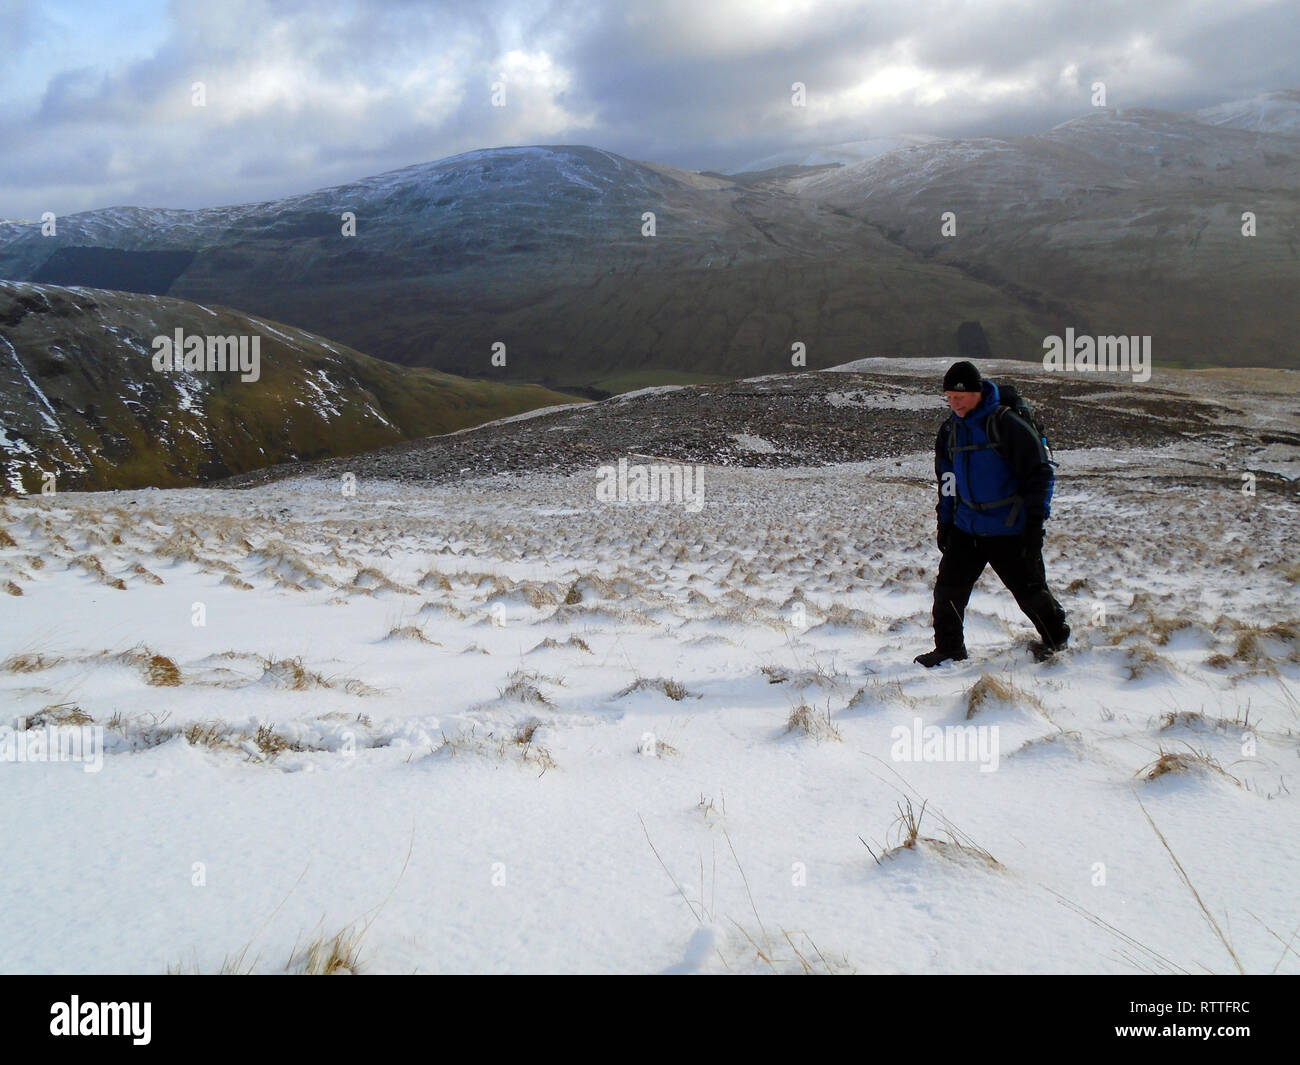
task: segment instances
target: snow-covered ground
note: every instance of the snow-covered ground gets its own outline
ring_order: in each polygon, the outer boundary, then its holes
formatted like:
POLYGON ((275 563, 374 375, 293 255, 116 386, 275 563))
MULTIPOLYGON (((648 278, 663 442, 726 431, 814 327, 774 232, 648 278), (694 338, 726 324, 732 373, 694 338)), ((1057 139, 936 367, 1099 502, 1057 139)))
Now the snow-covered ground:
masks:
POLYGON ((931 646, 928 613, 935 564, 930 456, 814 469, 703 469, 704 507, 598 503, 595 476, 500 476, 441 486, 296 480, 245 491, 196 490, 21 498, 0 506, 0 733, 11 751, 49 726, 102 728, 102 764, 0 760, 0 799, 8 821, 0 873, 0 969, 10 972, 302 971, 309 942, 352 928, 358 969, 367 972, 1021 972, 1235 971, 1236 964, 1170 858, 1175 856, 1246 971, 1300 973, 1300 745, 1298 501, 1272 490, 1253 496, 1211 485, 1168 452, 1065 452, 1047 553, 1049 575, 1078 637, 1068 654, 1036 667, 1025 648, 1032 630, 989 572, 976 590, 967 622, 971 660, 925 672, 911 658, 931 646))

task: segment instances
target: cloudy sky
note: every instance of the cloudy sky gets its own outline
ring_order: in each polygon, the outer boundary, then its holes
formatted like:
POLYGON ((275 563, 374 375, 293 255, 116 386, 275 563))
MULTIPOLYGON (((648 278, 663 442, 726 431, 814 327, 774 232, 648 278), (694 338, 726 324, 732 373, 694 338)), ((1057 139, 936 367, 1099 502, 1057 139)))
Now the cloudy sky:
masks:
POLYGON ((780 150, 910 132, 950 136, 1034 133, 1088 111, 1091 82, 1105 81, 1109 105, 1187 109, 1299 85, 1300 25, 1291 0, 981 0, 974 2, 799 0, 354 0, 0 0, 0 218, 27 218, 118 204, 196 207, 276 198, 478 148, 514 144, 581 143, 692 169, 731 169, 780 150), (791 106, 791 85, 806 85, 806 107, 791 106), (494 84, 504 85, 505 107, 492 106, 494 84), (194 106, 195 83, 202 83, 205 106, 194 106))

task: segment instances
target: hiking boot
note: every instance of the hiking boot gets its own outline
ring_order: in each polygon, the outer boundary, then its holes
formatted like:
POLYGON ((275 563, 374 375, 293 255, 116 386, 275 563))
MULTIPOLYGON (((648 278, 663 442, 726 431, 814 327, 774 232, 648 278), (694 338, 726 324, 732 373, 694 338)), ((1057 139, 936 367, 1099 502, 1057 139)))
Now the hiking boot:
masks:
POLYGON ((927 668, 933 668, 946 661, 963 661, 967 659, 968 655, 965 649, 961 648, 953 652, 944 651, 937 648, 929 652, 916 656, 913 661, 927 668))
POLYGON ((1049 660, 1057 652, 1065 649, 1067 645, 1065 641, 1057 643, 1048 643, 1044 641, 1032 641, 1028 646, 1035 661, 1040 663, 1049 660))

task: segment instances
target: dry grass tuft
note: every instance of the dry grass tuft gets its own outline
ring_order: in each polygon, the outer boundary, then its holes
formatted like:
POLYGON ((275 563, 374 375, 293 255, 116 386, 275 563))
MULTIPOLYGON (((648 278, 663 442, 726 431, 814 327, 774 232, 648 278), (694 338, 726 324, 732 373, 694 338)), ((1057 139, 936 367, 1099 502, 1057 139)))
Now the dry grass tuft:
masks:
POLYGON ((21 596, 23 593, 21 587, 11 580, 6 580, 5 585, 5 590, 7 594, 14 596, 21 596))
POLYGON ((131 572, 142 579, 147 583, 154 585, 163 585, 164 581, 141 564, 137 562, 132 565, 131 572))
POLYGON ((231 741, 228 727, 219 722, 200 723, 196 722, 186 726, 182 732, 184 739, 192 746, 202 746, 214 749, 234 749, 235 745, 231 741))
POLYGON ((533 742, 533 737, 541 723, 530 721, 507 737, 488 732, 483 736, 478 735, 476 725, 467 732, 461 731, 448 738, 444 732, 442 744, 430 753, 435 756, 445 752, 452 757, 462 754, 496 757, 504 761, 513 761, 526 766, 541 766, 541 776, 549 769, 558 767, 548 748, 533 742))
POLYGON ((321 933, 301 954, 302 975, 355 975, 361 972, 359 954, 362 935, 350 926, 327 938, 321 933))
POLYGON ((1162 673, 1169 674, 1175 672, 1175 667, 1165 658, 1149 647, 1139 646, 1129 649, 1127 656, 1127 680, 1133 681, 1152 673, 1162 673))
POLYGON ((438 642, 431 639, 418 627, 413 625, 396 626, 391 629, 385 638, 387 640, 408 640, 435 646, 441 646, 438 642))
POLYGON ((947 840, 921 834, 921 828, 928 801, 923 801, 919 812, 914 808, 909 797, 897 805, 898 815, 887 833, 886 846, 879 855, 859 837, 879 866, 884 859, 895 857, 902 851, 928 849, 950 860, 973 859, 990 868, 1003 868, 990 852, 954 826, 940 815, 947 840), (892 846, 887 846, 891 834, 896 841, 892 846))
POLYGON ((434 588, 448 592, 452 591, 452 585, 445 575, 438 571, 434 570, 430 570, 423 575, 417 583, 417 587, 424 589, 434 588))
POLYGON ((182 682, 182 676, 178 667, 170 658, 154 653, 149 659, 145 667, 146 673, 146 682, 151 686, 180 686, 182 682))
POLYGON ((1160 746, 1157 759, 1139 769, 1135 775, 1151 782, 1169 774, 1184 773, 1204 773, 1215 774, 1240 786, 1241 782, 1223 769, 1219 762, 1206 752, 1199 751, 1189 747, 1186 752, 1167 751, 1160 746))
POLYGON ((498 690, 499 696, 504 699, 512 699, 517 701, 550 707, 554 704, 531 681, 543 679, 539 675, 516 671, 511 677, 510 682, 506 687, 498 690))
POLYGON ((832 722, 829 700, 824 712, 818 712, 803 701, 793 708, 787 720, 786 733, 799 732, 818 740, 831 739, 838 741, 842 739, 837 726, 832 722))
POLYGON ((967 709, 965 717, 969 720, 992 704, 1001 703, 1011 706, 1026 706, 1045 714, 1045 709, 1040 699, 1035 695, 1017 686, 1012 682, 985 673, 979 677, 966 694, 967 709))
POLYGON ((8 672, 19 673, 30 673, 43 671, 51 668, 63 661, 62 656, 48 655, 37 653, 21 653, 12 656, 0 664, 0 668, 8 672))
POLYGON ((46 705, 38 713, 27 720, 27 728, 34 728, 42 727, 47 724, 62 725, 80 725, 93 722, 93 718, 81 710, 76 704, 70 703, 46 705))
POLYGON ((691 694, 684 685, 674 680, 662 678, 650 678, 638 677, 635 681, 617 693, 613 698, 622 698, 635 692, 645 690, 655 690, 661 692, 670 699, 677 701, 683 700, 691 694))
POLYGON ((260 724, 252 741, 261 753, 269 759, 273 759, 286 749, 290 749, 290 745, 283 736, 276 732, 273 724, 260 724))
POLYGON ((567 640, 562 643, 551 637, 547 637, 533 648, 529 653, 545 649, 557 649, 569 646, 575 647, 588 654, 592 654, 590 646, 581 638, 572 634, 567 640))

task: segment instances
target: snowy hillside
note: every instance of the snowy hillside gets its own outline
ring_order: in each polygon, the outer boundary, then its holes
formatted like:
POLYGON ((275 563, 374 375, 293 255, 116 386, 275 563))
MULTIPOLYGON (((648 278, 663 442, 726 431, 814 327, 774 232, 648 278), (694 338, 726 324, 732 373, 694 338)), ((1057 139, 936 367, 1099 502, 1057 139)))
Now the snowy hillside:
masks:
MULTIPOLYGON (((977 589, 967 620, 971 660, 927 673, 911 659, 930 646, 929 603, 934 570, 932 457, 922 444, 870 462, 696 467, 701 506, 601 501, 596 463, 556 473, 489 465, 441 483, 372 463, 350 484, 334 466, 242 491, 186 490, 30 497, 0 504, 0 676, 7 740, 34 743, 53 726, 102 729, 102 762, 0 763, 0 798, 24 823, 7 836, 0 955, 12 972, 304 971, 337 946, 335 965, 366 972, 1234 972, 1300 972, 1300 956, 1284 945, 1300 917, 1298 748, 1300 659, 1300 505, 1291 482, 1259 472, 1258 492, 1243 494, 1241 470, 1297 454, 1292 444, 1266 457, 1245 445, 1295 406, 1287 375, 1230 380, 1188 375, 1204 401, 1230 400, 1223 427, 1158 445, 1065 448, 1046 552, 1048 573, 1076 631, 1074 648, 1042 667, 1025 650, 1031 630, 990 574, 977 589), (1227 937, 1226 948, 1172 862, 1173 855, 1227 937)), ((863 363, 803 399, 847 419, 857 410, 903 418, 932 396, 863 363)), ((616 408, 616 402, 475 429, 505 456, 505 438, 616 408)), ((1097 390, 1098 417, 1128 418, 1121 389, 1097 390)), ((757 447, 754 427, 735 417, 725 427, 739 446, 757 447)), ((671 403, 682 391, 624 401, 671 403)))
POLYGON ((178 486, 192 484, 292 459, 353 453, 557 402, 566 397, 535 386, 470 381, 426 370, 395 367, 299 329, 235 311, 165 297, 81 288, 0 281, 0 493, 40 491, 48 475, 60 490, 178 486), (174 346, 178 332, 193 357, 189 364, 160 360, 160 340, 174 346))
POLYGON ((869 138, 807 148, 792 149, 752 160, 741 166, 732 168, 726 172, 735 174, 758 172, 785 166, 822 166, 830 164, 848 165, 876 157, 897 149, 936 142, 939 138, 924 134, 905 134, 897 136, 869 138))
POLYGON ((1202 109, 1194 113, 1197 120, 1205 123, 1261 132, 1284 134, 1294 136, 1300 135, 1300 90, 1285 90, 1221 104, 1202 109))

